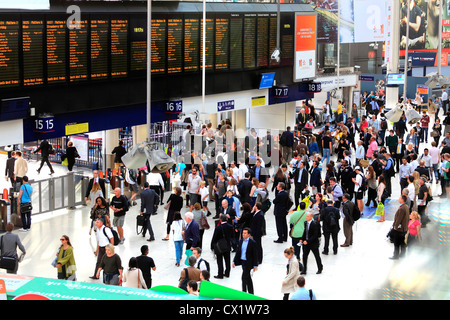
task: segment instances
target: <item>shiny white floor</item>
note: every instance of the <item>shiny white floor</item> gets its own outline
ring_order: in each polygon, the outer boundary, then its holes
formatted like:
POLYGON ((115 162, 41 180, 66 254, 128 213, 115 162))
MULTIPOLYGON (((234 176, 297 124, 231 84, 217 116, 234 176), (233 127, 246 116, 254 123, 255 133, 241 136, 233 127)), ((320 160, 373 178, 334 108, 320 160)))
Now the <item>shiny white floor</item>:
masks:
MULTIPOLYGON (((385 237, 392 224, 392 218, 398 204, 397 200, 400 193, 397 179, 392 179, 393 195, 387 209, 386 222, 376 223, 377 218, 369 208, 365 208, 365 216, 354 225, 354 245, 347 248, 340 248, 337 255, 321 256, 324 267, 323 273, 316 276, 316 266, 313 254, 309 257, 306 287, 313 289, 320 300, 357 300, 385 298, 389 299, 408 298, 408 292, 422 292, 432 289, 430 299, 448 299, 449 278, 448 273, 448 233, 450 206, 437 196, 429 209, 431 214, 442 219, 423 230, 426 248, 416 254, 412 252, 405 260, 394 261, 389 259, 393 252, 393 246, 385 237), (387 283, 401 290, 400 293, 391 291, 383 296, 377 295, 378 290, 385 287, 387 283)), ((31 230, 27 232, 13 231, 18 233, 27 251, 27 255, 19 268, 19 274, 32 276, 56 278, 56 271, 50 264, 60 243, 59 238, 64 234, 69 236, 75 251, 78 281, 92 282, 89 276, 93 274, 96 258, 93 253, 96 245, 95 235, 89 236, 89 210, 85 206, 72 210, 64 210, 33 216, 31 230)), ((161 241, 165 234, 165 212, 161 206, 158 214, 151 218, 157 241, 148 242, 140 235, 136 235, 135 222, 140 202, 138 199, 138 206, 132 207, 127 214, 125 229, 125 243, 117 247, 116 251, 122 259, 123 266, 127 267, 129 258, 140 254, 140 247, 144 244, 149 245, 150 255, 155 261, 157 269, 153 274, 153 285, 177 285, 182 267, 175 267, 175 253, 173 241, 161 241)), ((282 298, 281 286, 287 262, 282 251, 290 246, 289 242, 281 244, 273 243, 277 236, 272 208, 266 215, 267 227, 267 236, 263 238, 264 260, 253 277, 256 295, 269 299, 277 300, 282 298)), ((212 281, 241 291, 241 268, 231 270, 230 278, 221 280, 212 278, 212 281)), ((217 266, 209 247, 213 229, 204 233, 204 258, 210 262, 212 277, 217 273, 217 266)), ((38 163, 31 161, 29 173, 31 179, 46 178, 48 169, 44 167, 40 178, 34 173, 38 163)), ((55 165, 56 175, 63 174, 67 169, 61 166, 55 165)), ((339 244, 343 243, 342 229, 339 235, 339 244)), ((433 184, 434 190, 440 190, 440 186, 433 184)), ((6 181, 2 181, 0 186, 2 190, 6 181)))

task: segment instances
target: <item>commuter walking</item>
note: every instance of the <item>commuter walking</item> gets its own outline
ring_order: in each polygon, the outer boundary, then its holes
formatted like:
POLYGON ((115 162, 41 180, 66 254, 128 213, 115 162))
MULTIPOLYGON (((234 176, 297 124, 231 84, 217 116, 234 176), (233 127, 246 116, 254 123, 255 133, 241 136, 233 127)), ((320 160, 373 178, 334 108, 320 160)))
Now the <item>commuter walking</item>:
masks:
POLYGON ((114 237, 112 233, 111 229, 106 227, 103 220, 97 217, 96 221, 97 233, 96 231, 97 243, 97 247, 95 252, 94 250, 94 254, 97 258, 96 264, 93 276, 89 277, 94 280, 100 279, 97 274, 97 271, 100 267, 102 259, 106 252, 106 246, 110 244, 113 246, 114 242, 114 237))
POLYGON ((402 257, 404 257, 406 249, 405 241, 405 237, 408 230, 409 220, 409 209, 406 203, 407 198, 405 195, 401 195, 399 199, 400 206, 396 212, 394 217, 394 221, 392 226, 392 230, 390 231, 391 239, 394 244, 394 254, 390 259, 396 260, 402 257))
POLYGON ((76 281, 76 269, 77 271, 73 248, 69 238, 67 235, 63 235, 60 239, 61 245, 57 254, 57 260, 55 268, 57 268, 57 275, 58 279, 76 281))
POLYGON ((343 219, 343 229, 345 238, 345 242, 340 246, 343 247, 348 247, 353 244, 353 231, 352 227, 354 223, 353 214, 354 210, 356 210, 356 204, 354 204, 350 199, 350 197, 346 192, 343 196, 342 211, 343 219))
POLYGON ((173 221, 171 227, 175 249, 176 262, 175 264, 177 267, 181 265, 180 264, 183 252, 184 238, 183 234, 186 227, 185 223, 186 222, 182 219, 180 211, 176 211, 174 212, 173 221))
POLYGON ((230 263, 231 241, 233 234, 233 229, 232 225, 228 223, 228 219, 225 214, 221 214, 219 218, 220 224, 216 226, 212 237, 211 244, 211 250, 213 250, 216 257, 218 268, 218 274, 213 277, 219 279, 223 279, 224 276, 229 278, 230 274, 231 265, 230 263), (224 261, 225 263, 225 270, 224 267, 224 261))
POLYGON ((235 266, 242 265, 242 275, 241 279, 242 283, 242 291, 254 294, 254 290, 251 271, 256 272, 258 269, 258 249, 257 244, 251 237, 252 232, 250 228, 244 228, 242 232, 242 237, 237 248, 232 265, 233 269, 235 266))
POLYGON ((72 141, 70 141, 68 142, 68 146, 66 149, 66 155, 68 162, 68 171, 71 172, 73 171, 73 166, 75 165, 76 159, 77 158, 81 158, 76 147, 74 146, 72 141))
POLYGON ((15 188, 15 180, 14 171, 16 159, 16 155, 14 150, 13 152, 12 150, 11 155, 6 161, 5 170, 5 178, 7 181, 9 180, 13 188, 15 188))
POLYGON ((151 222, 151 215, 154 214, 156 208, 159 203, 159 197, 157 193, 153 190, 149 188, 148 182, 144 182, 144 190, 141 194, 141 207, 140 214, 144 216, 144 225, 142 234, 144 238, 147 230, 148 230, 150 236, 147 241, 155 241, 154 233, 151 222))
POLYGON ((2 257, 9 257, 14 263, 10 264, 12 265, 10 269, 6 269, 8 274, 16 274, 18 270, 19 264, 18 260, 19 258, 17 254, 17 247, 22 251, 22 255, 26 255, 26 250, 17 234, 12 233, 15 227, 13 223, 9 222, 6 226, 6 232, 1 236, 0 241, 0 251, 2 257))
POLYGON ((309 253, 312 251, 314 255, 316 262, 317 266, 317 270, 316 274, 321 274, 323 269, 322 261, 321 260, 319 250, 320 241, 321 233, 321 227, 318 221, 313 220, 313 213, 309 212, 306 215, 305 227, 303 235, 301 239, 303 247, 303 269, 301 274, 307 274, 307 262, 309 253))
POLYGON ((37 170, 38 174, 40 174, 40 172, 44 164, 45 163, 46 163, 50 170, 50 175, 54 174, 54 170, 49 160, 49 158, 50 154, 54 154, 54 151, 52 146, 47 140, 43 140, 40 144, 40 146, 34 152, 33 150, 33 154, 35 154, 40 151, 41 153, 41 161, 40 166, 37 170))
POLYGON ((123 279, 122 286, 124 287, 133 288, 144 289, 148 289, 142 272, 138 266, 137 260, 136 257, 132 257, 129 261, 128 269, 123 273, 123 279))
POLYGON ((123 141, 119 141, 119 145, 114 148, 111 153, 115 155, 114 161, 115 167, 115 169, 117 169, 121 166, 123 165, 122 157, 127 153, 127 151, 123 145, 123 141))
POLYGON ((128 211, 128 200, 125 196, 121 194, 121 188, 115 188, 114 192, 114 196, 110 202, 110 207, 114 213, 113 224, 117 229, 118 234, 120 239, 120 243, 123 244, 125 240, 123 228, 125 219, 126 212, 128 211))
POLYGON ((136 257, 137 263, 137 267, 141 270, 147 289, 150 289, 152 286, 152 279, 151 270, 156 271, 156 266, 154 261, 153 258, 152 258, 148 256, 149 252, 149 247, 146 245, 142 245, 140 251, 141 249, 141 255, 136 257))
POLYGON ((26 160, 24 159, 21 151, 16 151, 16 160, 14 164, 14 178, 15 182, 20 184, 21 186, 23 183, 23 177, 27 175, 28 169, 28 165, 26 160))
POLYGON ((168 241, 171 228, 171 226, 174 220, 174 213, 176 212, 180 212, 182 208, 183 204, 182 191, 180 187, 175 187, 174 192, 170 195, 168 200, 166 206, 168 205, 168 211, 166 221, 167 228, 167 232, 166 237, 161 240, 168 241))
POLYGON ((24 184, 20 188, 18 199, 18 210, 21 217, 22 223, 22 227, 19 231, 30 231, 31 223, 32 201, 33 188, 31 186, 28 181, 28 177, 24 176, 22 179, 24 184))
POLYGON ((305 283, 306 283, 305 279, 302 275, 297 278, 297 285, 298 289, 296 292, 291 295, 290 300, 317 300, 315 294, 310 288, 308 291, 305 287, 305 283))
POLYGON ((294 246, 292 246, 284 250, 284 256, 288 261, 286 275, 282 282, 282 290, 281 290, 284 295, 282 300, 289 300, 289 295, 295 292, 296 279, 300 276, 299 263, 295 256, 294 246))
POLYGON ((103 271, 103 283, 107 285, 120 285, 123 279, 123 269, 119 255, 115 253, 115 248, 113 244, 108 244, 105 249, 105 254, 102 258, 99 269, 98 268, 96 275, 99 279, 100 272, 103 271))

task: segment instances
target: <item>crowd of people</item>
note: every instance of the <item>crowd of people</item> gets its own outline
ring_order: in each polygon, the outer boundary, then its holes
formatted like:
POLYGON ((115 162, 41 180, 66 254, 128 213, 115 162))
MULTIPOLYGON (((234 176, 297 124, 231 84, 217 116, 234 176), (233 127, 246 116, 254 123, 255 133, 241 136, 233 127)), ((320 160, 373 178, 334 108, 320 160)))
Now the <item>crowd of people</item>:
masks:
MULTIPOLYGON (((278 136, 266 135, 260 138, 253 128, 240 146, 236 140, 227 141, 226 130, 233 128, 229 120, 221 122, 215 131, 209 123, 202 126, 200 134, 206 137, 206 152, 195 152, 189 138, 192 127, 188 126, 182 137, 183 143, 175 156, 177 160, 172 172, 152 173, 146 167, 135 171, 124 168, 119 155, 115 162, 126 171, 126 182, 133 196, 129 200, 117 186, 111 199, 106 193, 105 182, 95 170, 84 199, 90 202, 91 223, 89 233, 95 230, 97 241, 97 260, 91 279, 96 280, 103 274, 103 283, 151 289, 151 271, 156 269, 153 259, 148 256, 148 245, 141 246, 141 256, 131 258, 125 272, 115 248, 126 241, 123 228, 127 211, 135 204, 139 193, 143 237, 149 232, 148 241, 156 241, 151 218, 162 204, 167 215, 163 241, 174 240, 175 266, 188 265, 180 271, 179 286, 193 295, 198 293, 202 281, 210 281, 210 265, 201 256, 202 250, 211 250, 216 257, 217 274, 212 277, 218 281, 229 275, 236 266, 242 267, 242 291, 254 294, 252 275, 264 261, 263 238, 266 234, 267 211, 273 208, 277 237, 272 242, 282 244, 291 241, 283 253, 288 261, 286 277, 280 285, 284 299, 316 299, 315 294, 304 288, 310 251, 314 256, 318 275, 324 270, 321 255, 328 255, 330 245, 335 256, 341 248, 353 246, 353 226, 359 218, 375 210, 379 223, 386 222, 385 206, 391 201, 399 201, 389 236, 394 246, 393 259, 403 258, 408 248, 418 245, 421 240, 421 229, 426 227, 430 220, 427 213, 428 204, 436 197, 446 198, 450 191, 450 112, 446 101, 430 99, 427 104, 411 105, 420 111, 422 118, 415 123, 410 123, 405 114, 395 123, 386 118, 386 111, 381 98, 365 93, 362 98, 364 114, 358 114, 355 104, 350 115, 344 102, 340 101, 335 112, 328 101, 323 104, 321 116, 309 102, 303 104, 295 120, 295 128, 288 127, 278 136), (169 199, 163 201, 168 179, 173 184, 169 199), (441 194, 432 194, 432 184, 441 184, 441 194), (204 232, 211 232, 211 243, 204 243, 204 232), (345 241, 341 244, 337 243, 341 225, 345 241), (393 194, 394 183, 399 183, 400 194, 393 194), (319 250, 323 236, 323 251, 319 250), (441 109, 445 117, 439 116, 441 109)), ((68 236, 63 236, 56 255, 55 266, 59 279, 74 280, 76 268, 74 255, 68 236)), ((7 167, 5 175, 24 181, 19 198, 24 203, 30 202, 32 190, 27 187, 27 178, 19 162, 21 155, 19 150, 13 156, 18 158, 13 171, 7 167)), ((25 213, 24 228, 28 226, 25 213)), ((25 253, 19 241, 18 246, 25 253)))

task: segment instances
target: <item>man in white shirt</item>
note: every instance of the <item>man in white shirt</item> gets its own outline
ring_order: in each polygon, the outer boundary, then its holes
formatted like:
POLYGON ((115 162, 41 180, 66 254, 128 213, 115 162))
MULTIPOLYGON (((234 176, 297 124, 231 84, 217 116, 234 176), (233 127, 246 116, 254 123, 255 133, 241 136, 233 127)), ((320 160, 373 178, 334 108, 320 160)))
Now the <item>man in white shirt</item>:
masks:
POLYGON ((408 184, 407 188, 409 193, 408 192, 408 197, 411 201, 410 212, 411 212, 414 205, 415 197, 415 189, 414 178, 412 175, 408 177, 408 184))
POLYGON ((443 88, 441 97, 443 112, 444 110, 444 115, 446 114, 448 102, 448 95, 445 89, 444 90, 443 88))
POLYGON ((162 196, 162 192, 163 193, 165 189, 164 186, 164 182, 160 173, 156 173, 150 172, 149 173, 147 176, 147 181, 149 185, 149 188, 154 190, 158 195, 160 198, 161 200, 162 196))
POLYGON ((114 245, 114 237, 110 228, 106 228, 103 220, 99 218, 96 221, 97 230, 96 234, 97 240, 97 248, 93 255, 97 256, 97 260, 94 275, 89 278, 96 280, 99 278, 96 275, 97 271, 100 266, 102 259, 106 252, 106 245, 110 244, 114 245))
POLYGON ((357 202, 358 208, 362 214, 364 206, 363 201, 363 197, 364 191, 360 190, 362 186, 363 178, 361 170, 361 167, 357 166, 355 167, 356 177, 351 179, 355 184, 354 188, 355 198, 357 202))
POLYGON ((242 181, 245 177, 245 173, 248 172, 248 168, 246 164, 240 160, 239 161, 238 178, 238 183, 241 179, 242 181))
POLYGON ((194 267, 201 270, 202 271, 204 270, 209 271, 205 260, 201 258, 202 249, 198 247, 196 247, 192 249, 192 255, 196 257, 197 259, 195 264, 194 267))
POLYGON ((429 149, 425 147, 424 152, 419 158, 419 160, 423 160, 425 163, 425 168, 428 169, 430 178, 430 181, 432 184, 433 180, 432 163, 432 159, 430 155, 429 154, 429 149))
POLYGON ((432 147, 430 148, 429 153, 431 157, 431 163, 432 171, 434 172, 435 178, 438 183, 439 180, 439 174, 438 169, 439 171, 440 154, 440 150, 436 147, 437 145, 438 144, 434 141, 431 142, 432 147))

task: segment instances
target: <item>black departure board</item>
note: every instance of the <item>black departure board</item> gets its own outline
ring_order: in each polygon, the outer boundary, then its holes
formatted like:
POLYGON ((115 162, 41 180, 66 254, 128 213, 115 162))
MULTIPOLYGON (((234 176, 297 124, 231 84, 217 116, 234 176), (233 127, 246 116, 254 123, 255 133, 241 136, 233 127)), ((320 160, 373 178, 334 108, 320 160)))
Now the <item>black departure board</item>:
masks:
POLYGON ((257 31, 256 24, 256 14, 252 16, 250 15, 244 17, 244 51, 243 58, 244 68, 252 68, 256 67, 256 29, 257 31))
POLYGON ((70 81, 72 82, 86 80, 88 79, 88 20, 82 20, 78 21, 74 20, 70 23, 69 34, 69 63, 70 81))
MULTIPOLYGON (((212 70, 213 66, 214 56, 214 20, 207 17, 206 22, 206 27, 205 52, 206 60, 205 62, 206 70, 212 70)), ((200 68, 203 68, 203 18, 201 22, 200 46, 200 68)))
POLYGON ((269 19, 267 15, 257 17, 257 45, 256 49, 257 63, 257 67, 267 67, 269 64, 269 19))
POLYGON ((90 21, 90 30, 91 34, 90 39, 90 49, 91 69, 90 73, 93 80, 100 79, 108 79, 108 66, 109 48, 108 44, 109 34, 109 20, 105 19, 94 19, 90 21))
POLYGON ((46 29, 47 47, 46 45, 47 53, 47 80, 48 84, 66 82, 66 20, 58 20, 48 19, 46 25, 47 31, 46 29))
POLYGON ((185 18, 184 25, 184 71, 199 71, 200 45, 200 23, 199 19, 185 18))
POLYGON ((111 77, 114 78, 123 77, 127 76, 128 72, 128 19, 112 19, 110 29, 111 27, 111 49, 110 53, 111 57, 111 77))
POLYGON ((182 50, 183 32, 183 19, 168 19, 167 24, 167 73, 177 73, 182 72, 182 64, 183 54, 182 50))
POLYGON ((23 75, 24 79, 22 83, 26 86, 35 85, 40 85, 44 84, 44 70, 43 51, 44 29, 44 20, 33 20, 22 20, 22 39, 23 61, 23 75))
POLYGON ((136 19, 130 21, 130 72, 141 71, 145 71, 147 67, 147 19, 136 19))
POLYGON ((166 19, 152 19, 151 40, 151 70, 152 74, 160 74, 165 73, 166 69, 166 63, 165 65, 166 57, 166 26, 167 24, 166 19))
POLYGON ((215 69, 218 70, 224 69, 228 69, 229 47, 229 19, 221 18, 216 18, 215 35, 215 69))
POLYGON ((19 20, 5 20, 0 22, 0 87, 10 87, 19 85, 20 80, 19 57, 19 20))
POLYGON ((232 15, 230 19, 230 70, 242 69, 242 59, 243 37, 243 19, 238 15, 232 15))
MULTIPOLYGON (((275 17, 271 16, 270 18, 269 37, 269 55, 271 55, 274 51, 276 49, 277 39, 277 18, 275 14, 275 17)), ((278 64, 275 60, 271 60, 271 64, 274 65, 278 64)))

